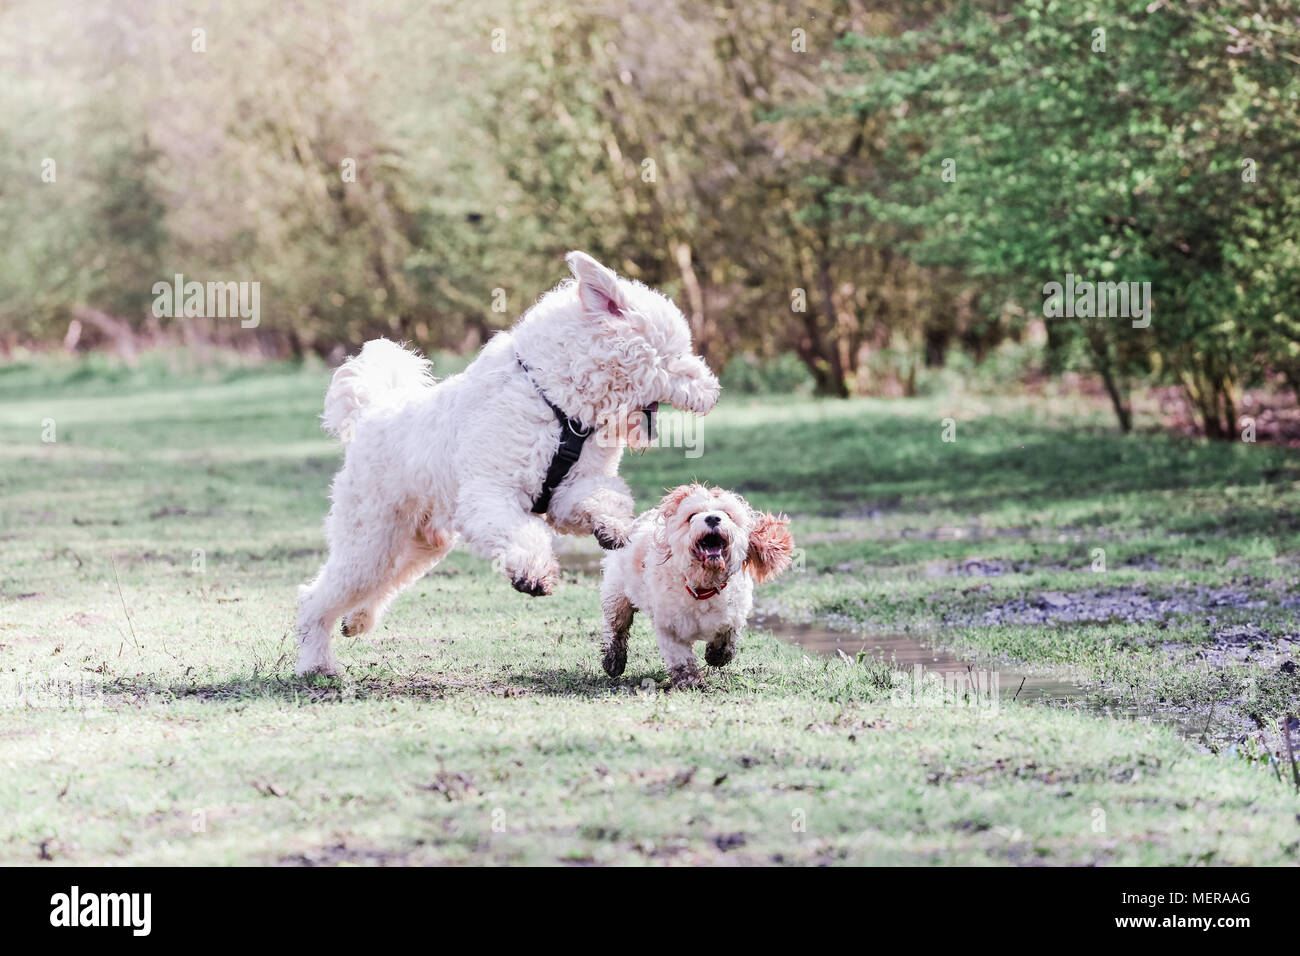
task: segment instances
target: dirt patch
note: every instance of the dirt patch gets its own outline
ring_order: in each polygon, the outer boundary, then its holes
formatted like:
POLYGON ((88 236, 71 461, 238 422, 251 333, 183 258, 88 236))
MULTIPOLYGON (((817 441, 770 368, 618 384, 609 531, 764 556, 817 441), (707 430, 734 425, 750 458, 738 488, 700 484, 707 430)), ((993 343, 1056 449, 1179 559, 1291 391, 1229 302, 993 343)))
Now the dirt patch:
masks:
POLYGON ((1153 595, 1146 586, 1137 585, 1103 590, 1094 589, 1072 592, 1046 592, 1016 598, 976 612, 949 611, 941 619, 945 625, 991 627, 1002 625, 1046 625, 1064 623, 1157 623, 1182 615, 1206 613, 1213 621, 1214 611, 1233 609, 1261 610, 1300 607, 1300 596, 1275 594, 1238 586, 1212 588, 1197 586, 1162 596, 1153 595))
MULTIPOLYGON (((919 703, 938 702, 989 707, 1017 701, 1082 710, 1110 718, 1168 725, 1202 749, 1210 741, 1242 743, 1248 734, 1256 734, 1265 748, 1277 750, 1281 743, 1274 728, 1246 718, 1241 698, 1176 703, 1163 697, 1134 701, 1118 699, 1103 686, 1082 686, 1060 676, 974 662, 930 642, 934 636, 857 630, 861 624, 838 618, 832 626, 790 623, 773 614, 759 614, 754 623, 808 650, 850 661, 868 657, 885 662, 905 675, 893 690, 895 698, 919 703)), ((992 619, 1005 623, 1016 614, 1026 623, 1051 624, 1058 612, 1079 623, 1096 620, 1097 608, 1126 615, 1126 619, 1161 620, 1163 615, 1205 611, 1198 599, 1211 607, 1226 608, 1295 606, 1295 599, 1237 589, 1198 589, 1174 597, 1156 598, 1135 587, 1072 595, 1050 594, 1000 605, 992 619)), ((1256 624, 1226 624, 1217 631, 1215 643, 1195 648, 1195 657, 1220 665, 1242 663, 1263 668, 1283 680, 1300 679, 1300 632, 1276 642, 1256 624)), ((1167 642, 1162 646, 1170 655, 1184 656, 1193 645, 1167 642)), ((970 623, 985 619, 977 615, 968 615, 970 623)))
POLYGON ((498 697, 522 697, 532 692, 526 687, 487 680, 460 679, 447 675, 432 677, 370 676, 360 679, 288 678, 273 674, 267 676, 239 678, 217 683, 161 681, 123 677, 108 682, 102 687, 103 699, 110 707, 131 705, 135 707, 192 697, 203 703, 226 704, 257 698, 277 698, 300 704, 331 704, 363 699, 401 698, 424 701, 437 701, 458 693, 487 694, 498 697))
POLYGON ((1217 666, 1250 665, 1277 669, 1286 674, 1300 673, 1300 667, 1294 658, 1300 658, 1300 630, 1294 627, 1287 629, 1265 629, 1254 623, 1246 623, 1215 628, 1212 644, 1194 645, 1183 642, 1167 641, 1162 643, 1161 648, 1172 656, 1188 654, 1195 659, 1217 666))
POLYGON ((194 510, 181 506, 165 506, 156 510, 149 515, 150 520, 158 520, 171 517, 212 517, 215 513, 212 509, 194 510))

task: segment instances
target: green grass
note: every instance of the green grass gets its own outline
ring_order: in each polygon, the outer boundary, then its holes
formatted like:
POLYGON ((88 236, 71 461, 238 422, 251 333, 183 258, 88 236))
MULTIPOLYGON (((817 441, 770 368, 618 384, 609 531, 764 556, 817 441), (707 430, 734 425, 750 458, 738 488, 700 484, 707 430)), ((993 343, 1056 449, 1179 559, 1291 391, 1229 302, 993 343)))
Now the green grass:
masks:
POLYGON ((666 447, 626 461, 624 472, 645 507, 667 486, 694 477, 738 488, 757 506, 791 511, 803 565, 760 593, 760 602, 795 619, 824 619, 880 631, 917 630, 978 660, 1082 680, 1092 696, 1075 708, 911 698, 885 665, 809 656, 760 630, 748 634, 733 665, 708 674, 705 693, 663 691, 664 670, 644 621, 637 623, 625 678, 610 682, 599 669, 597 579, 570 572, 554 597, 527 600, 475 558, 458 552, 400 599, 378 633, 340 642, 344 680, 299 680, 292 675, 294 590, 320 563, 325 492, 339 455, 317 428, 324 370, 226 366, 204 372, 148 361, 139 369, 43 362, 0 371, 0 863, 188 863, 1288 863, 1300 853, 1300 801, 1268 753, 1279 739, 1233 728, 1295 711, 1299 680, 1278 665, 1296 631, 1293 596, 1300 553, 1300 463, 1277 449, 1112 434, 1097 418, 1013 402, 725 400, 701 425, 702 457, 666 447), (1130 586, 1177 595, 1192 585, 1260 594, 1261 607, 1180 614, 1168 622, 985 626, 970 621, 1013 599, 1130 586), (1175 707, 1218 729, 1197 746, 1164 725, 1094 715, 1094 702, 1147 713, 1175 707), (1216 631, 1231 623, 1267 633, 1243 660, 1219 661, 1216 631), (971 560, 1006 564, 997 578, 961 575, 971 560), (945 417, 957 418, 957 442, 939 440, 945 417), (1093 549, 1104 548, 1107 572, 1091 571, 1093 549))

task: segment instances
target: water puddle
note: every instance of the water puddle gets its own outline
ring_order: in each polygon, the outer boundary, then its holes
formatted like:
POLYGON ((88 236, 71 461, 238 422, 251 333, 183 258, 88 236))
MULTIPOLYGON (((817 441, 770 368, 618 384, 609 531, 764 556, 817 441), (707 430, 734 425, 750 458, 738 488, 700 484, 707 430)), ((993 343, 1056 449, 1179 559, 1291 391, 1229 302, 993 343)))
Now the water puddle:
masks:
POLYGON ((842 653, 854 660, 860 652, 906 673, 933 675, 947 685, 959 685, 963 680, 979 689, 994 690, 1004 699, 1065 701, 1082 699, 1087 693, 1078 685, 1055 677, 1025 673, 1005 668, 979 665, 932 646, 915 634, 866 634, 811 624, 795 624, 773 615, 754 615, 754 625, 773 632, 777 636, 818 654, 836 655, 842 653))
POLYGON ((1168 725, 1190 740, 1201 741, 1206 735, 1217 736, 1206 719, 1191 713, 1114 704, 1074 683, 1054 676, 1024 672, 996 665, 982 665, 931 645, 916 634, 863 633, 818 625, 792 623, 774 615, 756 614, 752 624, 813 653, 857 659, 859 654, 884 662, 908 676, 902 683, 902 694, 964 704, 1001 704, 1027 701, 1055 707, 1070 708, 1107 717, 1168 725))

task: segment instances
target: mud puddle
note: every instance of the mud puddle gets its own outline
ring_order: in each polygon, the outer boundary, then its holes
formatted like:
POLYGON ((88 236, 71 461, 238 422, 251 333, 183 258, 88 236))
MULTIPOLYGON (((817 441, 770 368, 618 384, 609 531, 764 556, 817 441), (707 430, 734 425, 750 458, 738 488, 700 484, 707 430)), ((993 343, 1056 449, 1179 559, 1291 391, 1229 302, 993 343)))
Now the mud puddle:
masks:
POLYGON ((863 653, 908 674, 915 674, 918 666, 924 674, 932 674, 949 684, 976 676, 980 687, 994 687, 1005 699, 1068 701, 1081 699, 1086 693, 1079 685, 1050 676, 1030 674, 996 666, 980 665, 949 652, 934 647, 915 634, 868 634, 818 625, 793 623, 774 615, 754 615, 753 624, 812 652, 834 656, 841 653, 852 659, 863 653))
POLYGON ((1254 589, 1243 586, 1208 587, 1201 585, 1167 590, 1165 594, 1155 595, 1145 585, 1127 585, 1104 590, 1092 589, 1074 592, 1046 591, 1027 596, 1021 596, 975 612, 955 610, 944 614, 943 623, 947 625, 989 627, 1004 625, 1053 625, 1063 623, 1125 623, 1144 624, 1165 622, 1180 615, 1203 614, 1211 622, 1217 621, 1219 615, 1234 611, 1292 610, 1300 606, 1300 598, 1274 589, 1254 589))
POLYGON ((859 653, 888 664, 908 676, 902 683, 902 693, 949 699, 954 702, 989 701, 996 695, 999 703, 1026 701, 1117 718, 1168 725, 1189 739, 1198 740, 1206 733, 1206 721, 1193 713, 1112 704, 1078 684, 1048 675, 1030 673, 998 665, 980 664, 934 646, 918 634, 865 633, 817 625, 794 623, 772 614, 757 614, 752 624, 813 653, 857 659, 859 653))

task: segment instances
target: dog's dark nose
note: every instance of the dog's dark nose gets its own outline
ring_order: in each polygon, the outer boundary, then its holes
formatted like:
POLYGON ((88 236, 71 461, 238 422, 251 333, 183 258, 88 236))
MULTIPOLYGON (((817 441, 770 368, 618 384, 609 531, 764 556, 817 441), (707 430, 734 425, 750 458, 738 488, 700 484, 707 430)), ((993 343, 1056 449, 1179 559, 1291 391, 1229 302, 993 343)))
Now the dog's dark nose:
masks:
POLYGON ((717 528, 721 520, 720 516, 714 515, 707 515, 704 520, 707 526, 711 528, 717 528))

